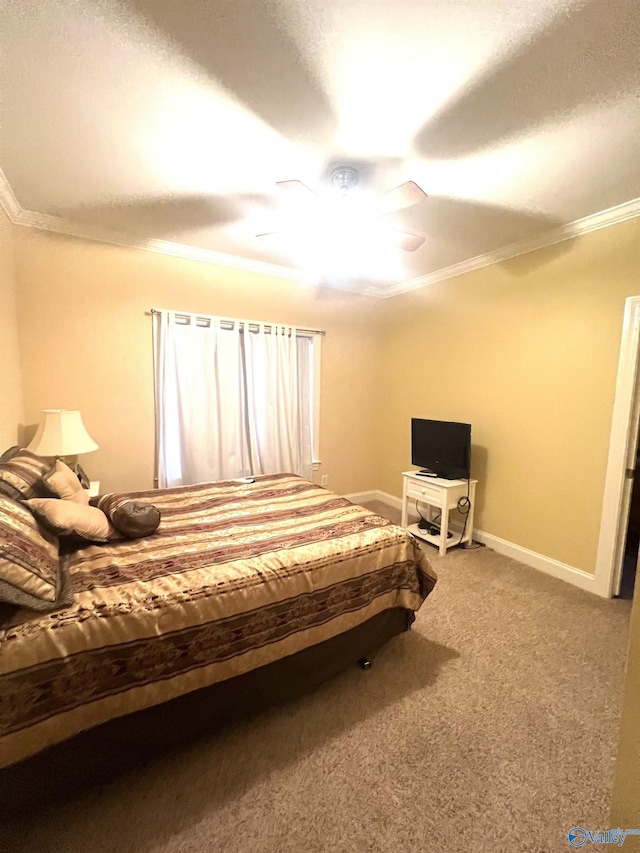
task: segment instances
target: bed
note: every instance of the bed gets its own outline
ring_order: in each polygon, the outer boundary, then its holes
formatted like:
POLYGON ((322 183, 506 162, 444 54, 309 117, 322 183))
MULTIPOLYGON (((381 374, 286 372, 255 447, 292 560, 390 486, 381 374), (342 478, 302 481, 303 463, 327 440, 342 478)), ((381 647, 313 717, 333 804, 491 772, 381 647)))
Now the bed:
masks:
MULTIPOLYGON (((377 515, 299 477, 286 474, 260 477, 250 482, 231 481, 129 494, 130 499, 152 502, 161 512, 161 524, 152 536, 83 547, 61 555, 61 566, 73 603, 49 614, 20 613, 0 630, 0 766, 5 768, 83 731, 190 694, 244 683, 242 678, 272 682, 285 664, 307 659, 323 675, 324 649, 338 666, 353 636, 353 654, 361 654, 363 641, 375 645, 407 627, 435 584, 436 576, 415 540, 404 530, 377 515)), ((226 692, 223 703, 233 705, 233 693, 226 692)))

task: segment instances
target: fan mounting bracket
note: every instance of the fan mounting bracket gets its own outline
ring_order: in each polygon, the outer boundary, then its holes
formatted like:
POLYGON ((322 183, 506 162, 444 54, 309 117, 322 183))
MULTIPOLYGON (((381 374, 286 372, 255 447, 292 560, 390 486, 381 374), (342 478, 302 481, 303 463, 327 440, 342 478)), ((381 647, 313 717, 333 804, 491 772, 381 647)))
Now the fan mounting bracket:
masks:
POLYGON ((338 189, 344 194, 355 187, 359 181, 359 174, 358 170, 350 166, 340 166, 333 169, 330 176, 332 185, 338 189))

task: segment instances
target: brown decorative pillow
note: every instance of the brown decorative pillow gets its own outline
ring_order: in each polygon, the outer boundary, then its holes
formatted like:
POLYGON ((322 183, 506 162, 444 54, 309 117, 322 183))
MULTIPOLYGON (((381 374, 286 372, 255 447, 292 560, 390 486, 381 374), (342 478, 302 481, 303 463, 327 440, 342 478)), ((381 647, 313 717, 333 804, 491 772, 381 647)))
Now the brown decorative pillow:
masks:
POLYGON ((92 504, 104 512, 116 529, 126 537, 131 539, 138 538, 152 534, 159 525, 161 516, 160 512, 154 505, 132 500, 125 494, 106 494, 92 500, 92 504))
POLYGON ((61 537, 72 537, 86 543, 98 542, 103 543, 117 537, 116 531, 102 511, 94 507, 73 502, 54 498, 35 498, 24 501, 24 505, 29 509, 44 528, 61 537))
POLYGON ((0 601, 37 610, 53 610, 63 603, 57 538, 49 533, 40 531, 35 519, 25 506, 5 496, 0 494, 0 601))
POLYGON ((0 456, 0 463, 8 461, 13 456, 21 449, 18 445, 11 447, 0 456))
POLYGON ((89 495, 88 490, 84 489, 80 483, 77 475, 62 460, 57 460, 54 466, 43 476, 42 480, 47 489, 58 498, 84 505, 89 505, 89 495))
POLYGON ((38 493, 42 478, 51 466, 51 461, 38 456, 25 449, 19 448, 12 448, 0 458, 0 492, 17 500, 35 497, 38 493))

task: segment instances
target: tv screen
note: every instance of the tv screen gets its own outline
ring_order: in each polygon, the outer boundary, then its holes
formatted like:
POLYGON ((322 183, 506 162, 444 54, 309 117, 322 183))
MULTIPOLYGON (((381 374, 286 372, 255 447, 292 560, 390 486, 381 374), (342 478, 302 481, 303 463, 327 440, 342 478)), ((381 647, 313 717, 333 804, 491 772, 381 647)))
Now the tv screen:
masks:
POLYGON ((412 418, 411 425, 411 442, 412 464, 445 479, 470 478, 471 439, 471 424, 412 418))

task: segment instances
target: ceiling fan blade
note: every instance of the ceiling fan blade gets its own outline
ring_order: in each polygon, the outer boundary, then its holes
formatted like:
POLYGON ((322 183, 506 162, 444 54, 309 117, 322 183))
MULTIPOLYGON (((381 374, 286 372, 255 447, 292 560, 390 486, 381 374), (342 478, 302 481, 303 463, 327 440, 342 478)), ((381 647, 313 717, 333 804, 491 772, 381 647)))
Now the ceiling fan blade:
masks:
POLYGON ((317 197, 316 193, 299 180, 277 181, 276 186, 288 196, 291 200, 303 200, 308 201, 313 197, 317 197))
POLYGON ((530 35, 511 50, 499 50, 490 65, 449 99, 443 109, 431 116, 413 140, 416 154, 430 160, 464 158, 523 139, 544 123, 549 126, 594 104, 622 102, 623 93, 637 92, 638 58, 638 2, 634 0, 605 3, 592 0, 586 3, 558 4, 543 26, 532 27, 530 35))
POLYGON ((379 197, 377 204, 379 214, 382 215, 404 209, 417 204, 421 202, 427 198, 427 194, 413 181, 408 181, 385 193, 379 197))
POLYGON ((170 194, 159 196, 121 196, 98 198, 91 202, 73 207, 62 207, 54 210, 54 214, 77 223, 117 232, 150 237, 168 237, 192 230, 215 226, 222 226, 239 221, 248 207, 273 205, 272 197, 253 194, 229 193, 225 196, 210 194, 170 194))
POLYGON ((390 232, 392 237, 396 243, 397 247, 409 252, 414 252, 423 245, 425 241, 425 237, 407 232, 393 230, 390 232))

